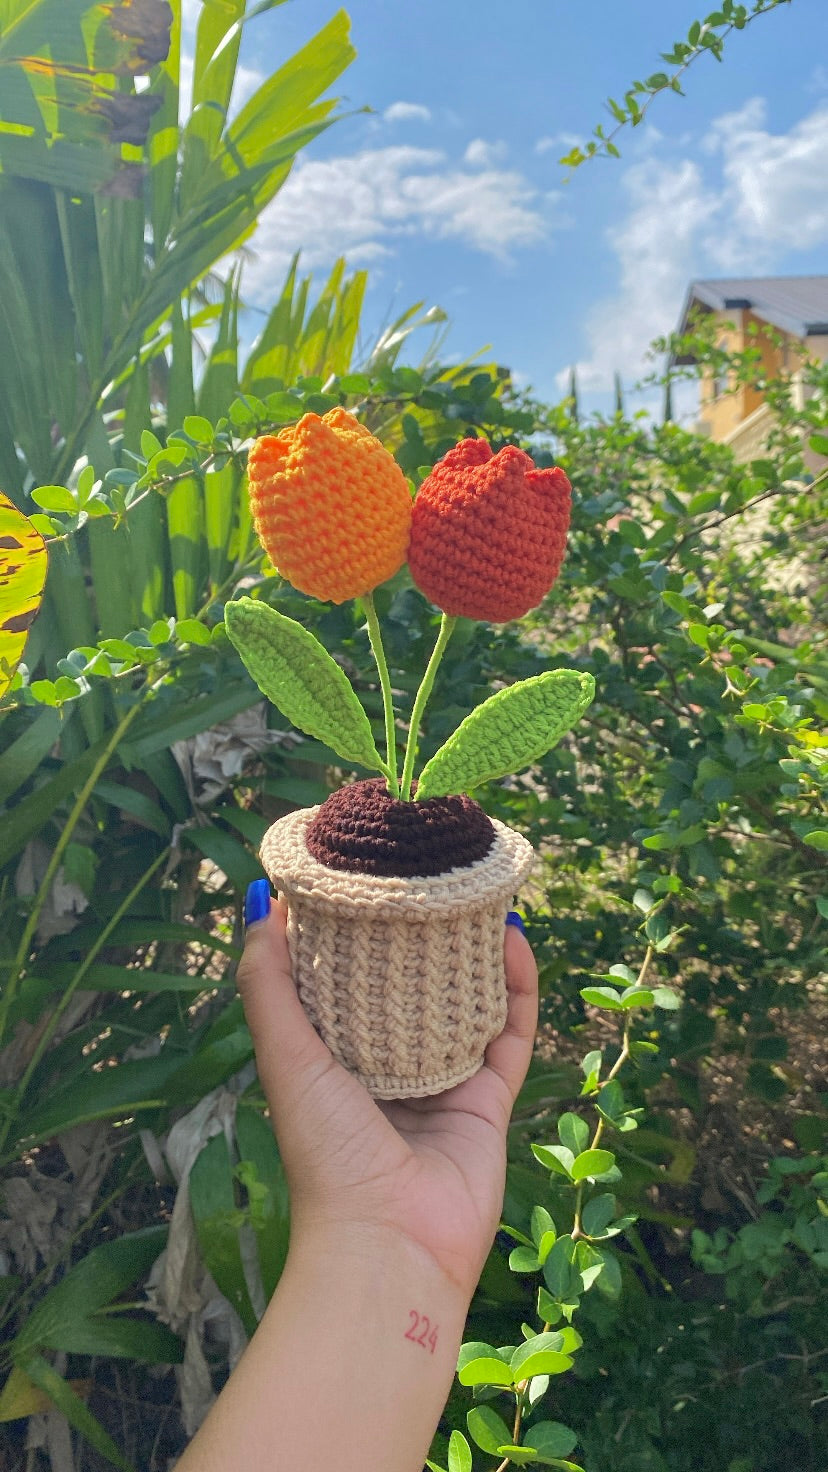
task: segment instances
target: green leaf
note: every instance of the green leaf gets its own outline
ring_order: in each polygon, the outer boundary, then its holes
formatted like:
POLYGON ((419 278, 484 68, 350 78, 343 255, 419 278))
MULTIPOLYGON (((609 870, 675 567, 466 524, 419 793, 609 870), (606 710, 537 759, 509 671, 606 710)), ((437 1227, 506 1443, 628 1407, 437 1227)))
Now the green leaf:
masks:
POLYGON ((589 1127, 586 1121, 574 1113, 565 1113, 558 1121, 557 1128, 560 1141, 574 1155, 578 1155, 585 1147, 589 1138, 589 1127))
POLYGON ((344 671, 336 663, 313 635, 293 620, 252 599, 244 598, 226 605, 225 620, 229 636, 262 693, 299 729, 330 746, 344 761, 357 763, 371 770, 384 771, 383 763, 374 743, 369 721, 344 671))
POLYGON ((599 1149, 588 1149, 577 1156, 571 1169, 572 1180, 578 1181, 591 1177, 599 1176, 611 1169, 615 1162, 615 1158, 610 1151, 599 1149))
POLYGON ((564 1459, 554 1459, 550 1458, 544 1464, 558 1469, 558 1472, 585 1472, 585 1469, 580 1465, 564 1459))
POLYGON ((619 1011, 623 1010, 618 992, 609 987, 589 987, 581 989, 580 994, 586 1003, 608 1010, 619 1011))
POLYGON ((689 637, 694 644, 706 650, 709 646, 710 632, 706 625, 693 622, 688 625, 687 632, 689 637))
POLYGON ((588 1291, 604 1271, 604 1262, 600 1250, 585 1241, 581 1240, 576 1244, 575 1255, 575 1263, 580 1275, 583 1291, 588 1291))
POLYGON ((622 1279, 620 1265, 618 1259, 611 1249, 599 1247, 595 1249, 602 1260, 603 1266, 597 1281, 597 1286, 600 1293, 613 1300, 621 1296, 622 1288, 622 1279))
POLYGON ((524 1246, 516 1246, 509 1254, 509 1267, 512 1272, 519 1273, 535 1273, 539 1271, 541 1265, 539 1255, 535 1249, 524 1246))
POLYGON ((567 1324, 560 1331, 562 1342, 561 1348, 563 1353, 570 1355, 574 1354, 582 1346, 583 1341, 580 1335, 571 1324, 567 1324))
POLYGON ((552 1331, 533 1336, 516 1349, 511 1359, 511 1369, 514 1382, 528 1379, 535 1375, 547 1374, 552 1375, 562 1373, 571 1367, 572 1359, 562 1352, 563 1339, 559 1333, 552 1331))
POLYGON ((197 619, 181 619, 175 627, 175 636, 179 641, 201 646, 209 645, 211 641, 211 635, 209 629, 197 619))
POLYGON ((451 1433, 448 1451, 448 1472, 472 1472, 472 1454, 468 1443, 462 1433, 456 1430, 451 1433))
POLYGON ((39 486, 31 492, 32 498, 45 512, 72 513, 78 509, 78 500, 76 494, 65 487, 56 485, 39 486))
POLYGON ((563 669, 551 671, 514 684, 492 696, 468 715, 449 739, 426 764, 420 776, 417 792, 417 799, 466 792, 482 784, 520 771, 545 755, 577 721, 588 707, 595 695, 595 682, 590 674, 563 669))
POLYGON ((584 1232, 589 1236, 596 1236, 601 1234, 608 1225, 615 1215, 616 1205, 614 1196, 608 1193, 603 1193, 590 1199, 583 1208, 581 1221, 584 1232))
POLYGON ((550 1292, 555 1300, 562 1303, 569 1303, 578 1297, 582 1287, 580 1274, 572 1261, 576 1245, 570 1236, 559 1237, 553 1247, 543 1267, 544 1279, 550 1292))
POLYGON ((632 987, 622 993, 619 999, 623 1011, 638 1007, 651 1008, 654 1004, 654 992, 645 988, 637 987, 632 987))
POLYGON ((530 1223, 530 1228, 533 1241, 539 1247, 543 1240, 551 1234, 553 1241, 556 1235, 556 1227, 553 1219, 547 1209, 539 1204, 532 1208, 530 1223))
MULTIPOLYGON (((72 1267, 59 1282, 47 1291, 23 1325, 13 1343, 13 1352, 17 1358, 39 1347, 68 1348, 75 1328, 86 1324, 95 1311, 111 1303, 129 1286, 145 1276, 166 1244, 167 1227, 152 1227, 102 1243, 72 1267)), ((93 1349, 79 1351, 93 1353, 93 1349)))
POLYGON ((824 852, 828 852, 828 829, 814 829, 804 835, 804 842, 818 850, 824 852))
POLYGON ((567 1457, 574 1448, 578 1441, 577 1433, 561 1423, 552 1421, 541 1421, 526 1429, 525 1435, 537 1452, 534 1460, 544 1463, 567 1457))
POLYGON ((501 1445, 509 1444, 511 1432, 501 1417, 490 1406, 483 1405, 473 1408, 467 1415, 467 1428, 472 1439, 481 1450, 491 1455, 497 1455, 501 1445))
POLYGON ((583 1059, 581 1063, 581 1070, 588 1079, 592 1074, 600 1075, 600 1071, 602 1062, 602 1054, 601 1050, 591 1050, 583 1059))
POLYGON ((185 846, 195 849, 211 860, 227 877, 237 890, 245 891, 249 883, 261 877, 262 871, 258 860, 234 837, 215 824, 184 829, 180 837, 185 846))
POLYGON ((367 374, 359 373, 343 374, 339 379, 337 387, 344 393, 362 395, 367 394, 371 389, 371 379, 367 374))
POLYGON ((705 513, 718 505, 722 494, 717 490, 709 490, 700 492, 693 496, 687 506, 687 512, 691 516, 705 513))
POLYGON ((532 1144, 531 1148, 537 1159, 547 1168, 571 1179, 571 1170, 574 1159, 574 1153, 566 1147, 557 1145, 543 1146, 532 1144))
POLYGON ((95 1356, 104 1355, 138 1361, 143 1363, 176 1364, 183 1360, 184 1344, 167 1326, 143 1314, 140 1319, 128 1318, 122 1314, 94 1314, 85 1319, 70 1322, 55 1329, 44 1341, 46 1347, 71 1353, 95 1356))
POLYGON ((249 1337, 255 1332, 257 1321, 246 1282, 239 1240, 239 1232, 242 1216, 235 1199, 232 1167, 226 1137, 221 1132, 209 1140, 196 1159, 189 1176, 189 1195, 199 1243, 207 1267, 219 1289, 238 1313, 249 1337))
POLYGON ((600 1090, 595 1102, 601 1113, 611 1120, 616 1119, 625 1112, 625 1101, 623 1089, 618 1079, 610 1079, 600 1090))
POLYGON ((251 1037, 246 1025, 242 1025, 202 1046, 193 1056, 185 1060, 170 1079, 166 1091, 168 1102, 172 1104, 184 1104, 202 1097, 209 1090, 224 1082, 247 1063, 253 1056, 253 1046, 251 1037))
POLYGON ((653 999, 654 1005, 665 1010, 676 1010, 680 1008, 681 1004, 681 999, 678 994, 668 987, 662 986, 658 986, 653 989, 653 999))
POLYGON ((526 1466, 535 1459, 534 1448, 524 1445, 513 1444, 508 1442, 497 1448, 497 1455, 507 1460, 517 1466, 526 1466))
POLYGON ((206 417, 199 415, 188 415, 184 417, 183 426, 184 433, 200 444, 211 444, 214 436, 214 427, 206 417))
POLYGON ((470 1342, 462 1346, 458 1357, 457 1374, 460 1383, 467 1386, 485 1384, 509 1386, 514 1382, 509 1366, 498 1355, 497 1351, 493 1346, 479 1342, 470 1342))
POLYGON ((245 1185, 251 1205, 251 1225, 256 1235, 259 1263, 265 1299, 269 1301, 283 1269, 289 1245, 290 1223, 288 1189, 283 1165, 270 1124, 259 1112, 241 1104, 237 1109, 235 1127, 240 1163, 236 1173, 245 1185), (254 1196, 258 1196, 258 1206, 253 1210, 254 1196), (242 1166, 249 1167, 248 1174, 243 1173, 242 1166), (251 1180, 250 1171, 256 1179, 251 1180))
POLYGON ((25 1358, 21 1367, 32 1382, 43 1391, 77 1431, 104 1457, 123 1472, 134 1472, 132 1466, 119 1450, 114 1442, 73 1389, 46 1360, 39 1356, 25 1358))
POLYGON ((549 1291, 545 1286, 539 1286, 536 1311, 539 1318, 545 1323, 553 1324, 561 1318, 561 1309, 559 1301, 549 1291))
MULTIPOLYGON (((106 1068, 99 1072, 88 1072, 66 1087, 48 1094, 33 1108, 28 1110, 15 1126, 18 1141, 31 1145, 80 1123, 106 1118, 115 1119, 160 1107, 163 1102, 168 1079, 177 1066, 179 1056, 170 1050, 163 1050, 157 1057, 132 1060, 120 1063, 117 1068, 106 1068)), ((141 921, 145 936, 147 923, 141 921)))

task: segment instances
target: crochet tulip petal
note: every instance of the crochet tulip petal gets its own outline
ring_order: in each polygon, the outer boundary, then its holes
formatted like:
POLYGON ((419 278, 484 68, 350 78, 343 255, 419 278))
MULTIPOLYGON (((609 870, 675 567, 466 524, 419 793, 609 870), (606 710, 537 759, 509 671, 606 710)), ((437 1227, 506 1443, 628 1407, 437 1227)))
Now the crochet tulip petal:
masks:
POLYGON ((405 476, 385 447, 347 411, 335 408, 321 417, 311 413, 276 436, 263 436, 253 444, 247 461, 251 511, 256 532, 275 567, 296 589, 333 604, 365 595, 394 575, 406 561, 411 519, 411 500, 405 476))
POLYGON ((563 559, 569 522, 571 486, 560 467, 537 470, 530 456, 516 446, 505 446, 494 456, 485 440, 471 439, 459 443, 437 464, 421 486, 414 504, 408 559, 413 580, 427 598, 447 614, 500 623, 519 618, 542 601, 554 583, 563 559))

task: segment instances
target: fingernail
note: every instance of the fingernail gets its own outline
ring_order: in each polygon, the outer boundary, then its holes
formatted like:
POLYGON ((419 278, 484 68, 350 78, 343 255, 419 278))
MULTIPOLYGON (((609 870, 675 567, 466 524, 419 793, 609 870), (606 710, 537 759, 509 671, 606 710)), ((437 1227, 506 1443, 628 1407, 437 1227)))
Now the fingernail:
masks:
POLYGON ((244 908, 244 915, 245 925, 249 926, 265 919, 269 914, 271 906, 271 897, 269 881, 264 877, 251 883, 248 887, 246 894, 244 908))
POLYGON ((522 916, 516 911, 509 911, 506 918, 506 926, 510 925, 520 930, 521 934, 525 934, 525 926, 522 916))

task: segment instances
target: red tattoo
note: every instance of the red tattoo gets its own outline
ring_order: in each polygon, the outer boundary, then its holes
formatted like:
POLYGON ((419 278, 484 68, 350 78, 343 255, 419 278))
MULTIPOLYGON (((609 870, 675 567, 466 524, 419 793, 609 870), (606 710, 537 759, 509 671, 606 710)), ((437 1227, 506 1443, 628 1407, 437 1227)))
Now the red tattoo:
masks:
POLYGON ((429 1318, 412 1309, 408 1312, 412 1322, 405 1334, 406 1338, 426 1348, 433 1354, 437 1344, 438 1326, 432 1327, 429 1318))

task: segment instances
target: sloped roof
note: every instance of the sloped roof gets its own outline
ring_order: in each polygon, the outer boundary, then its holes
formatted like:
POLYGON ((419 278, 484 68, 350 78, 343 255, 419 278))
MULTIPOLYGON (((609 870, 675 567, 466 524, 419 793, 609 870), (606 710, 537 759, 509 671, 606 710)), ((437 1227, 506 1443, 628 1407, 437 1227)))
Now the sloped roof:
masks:
MULTIPOLYGON (((689 330, 689 317, 693 308, 721 312, 748 309, 776 328, 803 338, 815 335, 828 334, 828 275, 813 276, 753 278, 725 278, 696 281, 691 284, 685 299, 678 331, 683 334, 689 330)), ((680 364, 695 361, 692 356, 683 356, 674 360, 680 364)))

